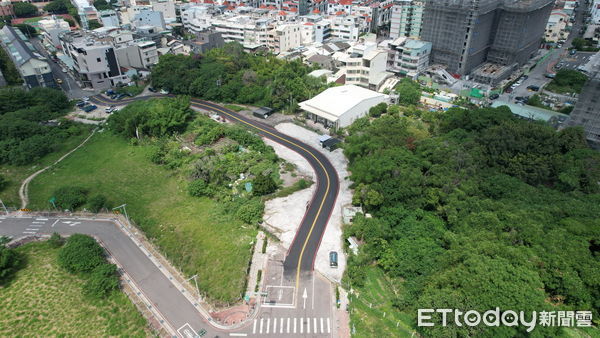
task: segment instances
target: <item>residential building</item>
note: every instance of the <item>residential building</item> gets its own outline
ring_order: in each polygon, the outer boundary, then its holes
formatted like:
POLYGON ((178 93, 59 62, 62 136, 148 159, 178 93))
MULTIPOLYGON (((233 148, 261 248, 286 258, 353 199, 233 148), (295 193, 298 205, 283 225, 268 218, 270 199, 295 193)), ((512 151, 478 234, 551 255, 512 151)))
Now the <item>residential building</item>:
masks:
POLYGON ((600 0, 594 0, 589 4, 590 22, 594 24, 600 24, 600 0))
POLYGON ((586 138, 590 144, 595 148, 600 149, 600 64, 600 51, 590 58, 590 61, 585 65, 583 70, 588 74, 589 78, 582 91, 567 123, 568 126, 580 126, 584 129, 586 138))
POLYGON ((86 34, 79 31, 75 32, 65 33, 60 36, 63 50, 66 56, 72 60, 74 77, 82 83, 83 87, 98 89, 105 89, 113 87, 120 83, 128 83, 129 79, 124 73, 118 60, 115 48, 109 41, 100 39, 90 33, 86 34))
POLYGON ((275 53, 279 53, 288 51, 299 47, 302 45, 301 26, 300 24, 285 24, 277 26, 274 30, 274 44, 273 49, 275 53))
POLYGON ((566 29, 570 26, 569 21, 569 15, 562 10, 558 9, 552 11, 547 23, 545 33, 544 39, 548 42, 553 42, 555 43, 568 37, 569 33, 570 32, 566 29))
POLYGON ((3 0, 4 1, 0 1, 0 17, 9 17, 14 18, 15 16, 13 6, 11 1, 7 1, 3 0))
POLYGON ((103 10, 98 12, 98 15, 103 26, 106 27, 119 27, 120 25, 120 20, 118 14, 115 10, 103 10))
POLYGON ((165 21, 170 22, 175 22, 177 18, 175 4, 175 2, 171 0, 155 0, 151 2, 151 6, 152 10, 157 12, 161 12, 165 21))
POLYGON ((340 78, 344 77, 343 83, 357 85, 377 91, 381 87, 385 80, 394 75, 386 71, 387 65, 387 51, 382 49, 377 48, 377 44, 373 42, 357 43, 346 52, 337 52, 333 54, 334 62, 338 69, 338 72, 334 74, 333 80, 340 82, 340 78))
POLYGON ((29 88, 38 87, 55 87, 56 85, 49 65, 46 59, 38 53, 28 39, 21 31, 10 26, 6 25, 0 31, 0 44, 4 49, 16 67, 24 81, 24 85, 29 88))
POLYGON ((71 0, 72 3, 76 8, 81 20, 81 24, 84 29, 88 29, 88 22, 91 20, 98 20, 98 16, 96 8, 90 4, 88 0, 71 0))
POLYGON ((368 26, 361 25, 360 18, 356 16, 352 15, 336 15, 338 16, 333 16, 327 19, 330 23, 330 33, 332 38, 336 38, 351 41, 358 41, 360 34, 368 32, 368 26))
POLYGON ((199 54, 203 54, 210 50, 210 49, 222 47, 225 43, 221 33, 209 29, 195 34, 196 38, 192 40, 185 41, 185 44, 191 48, 190 53, 199 54))
POLYGON ((70 28, 69 23, 64 20, 61 17, 53 16, 38 21, 38 26, 41 30, 41 37, 45 44, 50 45, 55 48, 60 48, 61 44, 60 45, 59 35, 64 32, 69 32, 70 28))
POLYGON ((448 3, 437 0, 425 0, 421 39, 432 43, 432 62, 436 64, 442 64, 447 66, 449 72, 464 75, 468 74, 478 66, 487 61, 507 66, 516 63, 520 65, 526 63, 539 48, 554 1, 550 0, 531 0, 523 1, 501 0, 459 0, 448 3))
POLYGON ((388 70, 397 74, 397 75, 409 77, 415 79, 424 71, 429 67, 429 59, 432 46, 430 42, 410 39, 404 37, 400 37, 389 43, 389 52, 387 62, 388 70))
POLYGON ((158 63, 158 53, 156 43, 153 41, 139 41, 118 47, 115 49, 118 61, 120 66, 123 67, 141 69, 148 69, 152 66, 158 63))
POLYGON ((306 101, 299 103, 300 108, 307 113, 308 118, 318 123, 322 123, 326 128, 341 128, 349 126, 357 119, 366 116, 370 108, 382 102, 388 102, 388 96, 368 89, 353 85, 345 85, 336 87, 329 88, 316 96, 306 101))
POLYGON ((390 38, 407 37, 414 39, 419 39, 422 25, 424 5, 422 1, 412 0, 395 0, 391 9, 390 30, 390 38))
POLYGON ((164 31, 166 28, 166 24, 162 12, 155 11, 148 9, 142 9, 134 15, 131 20, 131 24, 135 27, 150 26, 154 27, 160 31, 164 31))

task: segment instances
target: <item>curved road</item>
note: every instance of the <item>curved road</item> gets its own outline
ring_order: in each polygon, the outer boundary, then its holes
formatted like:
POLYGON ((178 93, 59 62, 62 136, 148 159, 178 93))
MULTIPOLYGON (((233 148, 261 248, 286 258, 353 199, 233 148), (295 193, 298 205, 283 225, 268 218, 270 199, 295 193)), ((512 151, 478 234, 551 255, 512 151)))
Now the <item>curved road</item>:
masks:
MULTIPOLYGON (((249 127, 262 136, 270 139, 298 153, 308 161, 316 173, 317 180, 315 192, 284 261, 284 270, 287 277, 295 275, 297 284, 301 272, 312 271, 318 249, 336 200, 339 189, 339 181, 337 173, 333 166, 321 152, 302 142, 278 131, 272 127, 216 104, 198 99, 193 98, 190 105, 194 108, 208 111, 218 114, 227 119, 249 127)), ((93 102, 103 105, 120 105, 149 98, 149 96, 131 98, 118 101, 111 100, 101 95, 90 98, 93 102)), ((152 97, 160 97, 163 95, 153 95, 152 97)))

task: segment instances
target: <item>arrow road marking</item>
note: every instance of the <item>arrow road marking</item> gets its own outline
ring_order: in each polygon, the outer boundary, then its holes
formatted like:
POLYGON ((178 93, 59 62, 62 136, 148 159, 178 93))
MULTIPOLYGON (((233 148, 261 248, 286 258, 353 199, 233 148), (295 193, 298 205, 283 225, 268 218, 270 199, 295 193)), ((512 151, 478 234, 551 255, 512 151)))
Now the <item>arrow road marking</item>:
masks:
POLYGON ((308 296, 307 293, 307 289, 305 288, 302 296, 303 300, 303 309, 306 309, 306 300, 308 296))

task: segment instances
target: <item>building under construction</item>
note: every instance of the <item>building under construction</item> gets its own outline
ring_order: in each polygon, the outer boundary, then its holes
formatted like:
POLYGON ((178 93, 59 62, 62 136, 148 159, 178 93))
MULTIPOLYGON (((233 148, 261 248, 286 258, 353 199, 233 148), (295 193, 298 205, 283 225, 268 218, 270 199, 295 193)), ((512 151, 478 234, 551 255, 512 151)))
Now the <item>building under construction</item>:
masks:
POLYGON ((544 33, 547 21, 553 6, 554 0, 426 0, 423 21, 421 39, 432 43, 432 63, 446 65, 449 72, 462 75, 469 74, 474 68, 487 61, 507 66, 515 64, 522 65, 533 56, 539 47, 544 33))

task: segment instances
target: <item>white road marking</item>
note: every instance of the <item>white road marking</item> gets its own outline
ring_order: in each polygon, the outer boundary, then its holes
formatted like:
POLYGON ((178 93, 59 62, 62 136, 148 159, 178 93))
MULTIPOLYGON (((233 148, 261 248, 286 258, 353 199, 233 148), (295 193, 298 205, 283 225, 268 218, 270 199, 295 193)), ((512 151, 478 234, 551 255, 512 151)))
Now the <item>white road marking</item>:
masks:
POLYGON ((22 233, 27 234, 36 234, 36 232, 25 231, 22 233))
POLYGON ((259 333, 262 334, 263 328, 263 318, 260 319, 260 324, 259 333))
POLYGON ((44 218, 36 218, 36 221, 47 221, 50 219, 44 218))
POLYGON ((253 326, 253 332, 251 333, 255 334, 256 333, 257 321, 258 320, 254 319, 253 326))
POLYGON ((267 318, 266 329, 266 334, 269 334, 270 330, 270 318, 267 318))
POLYGON ((284 318, 281 318, 280 321, 280 333, 283 333, 283 326, 284 318))
POLYGON ((230 333, 229 336, 237 336, 244 337, 248 335, 245 333, 230 333))
POLYGON ((317 319, 315 316, 313 323, 314 323, 313 328, 314 333, 318 333, 317 320, 317 319))
POLYGON ((274 322, 273 333, 276 333, 277 331, 277 320, 278 319, 274 318, 274 322))
POLYGON ((53 227, 58 223, 60 219, 58 219, 50 226, 53 227))
POLYGON ((310 322, 310 318, 307 318, 307 333, 310 334, 311 329, 310 322))
POLYGON ((303 332, 303 328, 304 322, 303 324, 303 319, 301 316, 300 321, 300 334, 304 333, 303 332))
POLYGON ((321 333, 324 333, 324 324, 322 316, 320 319, 320 323, 321 333))
POLYGON ((26 230, 31 231, 37 231, 40 229, 32 228, 26 228, 26 230))
POLYGON ((45 224, 45 222, 32 221, 31 223, 34 224, 45 224))
POLYGON ((176 331, 183 337, 185 337, 194 338, 198 336, 189 323, 186 323, 176 331), (182 331, 181 331, 183 328, 183 334, 182 331))
POLYGON ((295 317, 293 320, 293 333, 295 334, 297 330, 296 331, 297 327, 297 320, 295 317))
POLYGON ((327 333, 330 333, 331 329, 330 324, 330 319, 328 316, 327 321, 327 333))
POLYGON ((290 318, 287 318, 287 333, 290 333, 290 318))

